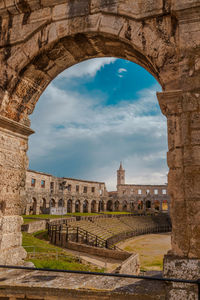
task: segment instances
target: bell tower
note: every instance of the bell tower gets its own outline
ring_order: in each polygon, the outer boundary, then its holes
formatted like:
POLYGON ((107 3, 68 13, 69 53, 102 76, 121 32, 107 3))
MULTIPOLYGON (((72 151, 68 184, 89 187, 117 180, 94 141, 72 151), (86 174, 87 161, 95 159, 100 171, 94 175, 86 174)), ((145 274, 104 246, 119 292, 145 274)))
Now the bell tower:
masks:
POLYGON ((125 171, 122 166, 122 162, 120 162, 120 166, 118 170, 117 171, 117 185, 124 184, 125 184, 125 171))

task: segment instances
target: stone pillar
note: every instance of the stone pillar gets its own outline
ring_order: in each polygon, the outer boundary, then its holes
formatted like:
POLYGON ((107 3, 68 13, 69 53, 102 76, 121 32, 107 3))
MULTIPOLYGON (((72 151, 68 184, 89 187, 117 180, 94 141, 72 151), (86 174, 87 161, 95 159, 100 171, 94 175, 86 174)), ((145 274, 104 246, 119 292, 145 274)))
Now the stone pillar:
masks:
POLYGON ((161 200, 160 199, 159 211, 162 212, 163 205, 163 201, 161 200))
POLYGON ((92 201, 90 202, 88 202, 88 213, 91 213, 91 209, 92 201))
POLYGON ((72 213, 75 213, 75 200, 73 200, 72 203, 72 213))
POLYGON ((31 129, 7 118, 0 116, 0 229, 1 227, 0 236, 0 264, 22 264, 23 260, 26 256, 26 253, 22 246, 21 224, 24 222, 20 215, 24 206, 26 199, 25 191, 26 171, 28 164, 26 153, 28 146, 28 136, 34 132, 31 129))
POLYGON ((167 209, 169 216, 170 214, 170 202, 171 201, 167 200, 168 210, 167 209))
POLYGON ((123 208, 123 203, 119 202, 119 211, 122 212, 123 208))
MULTIPOLYGON (((171 201, 170 206, 170 211, 172 223, 172 249, 164 259, 164 277, 170 277, 192 279, 200 278, 200 186, 200 94, 196 93, 183 92, 179 90, 170 92, 158 93, 159 104, 163 113, 167 118, 168 132, 168 146, 169 150, 167 156, 167 160, 169 168, 168 181, 168 188, 171 201)), ((177 289, 175 285, 169 291, 169 299, 197 299, 197 295, 193 287, 185 285, 185 289, 177 289)))
POLYGON ((80 201, 80 213, 83 213, 83 204, 84 200, 82 201, 80 201))

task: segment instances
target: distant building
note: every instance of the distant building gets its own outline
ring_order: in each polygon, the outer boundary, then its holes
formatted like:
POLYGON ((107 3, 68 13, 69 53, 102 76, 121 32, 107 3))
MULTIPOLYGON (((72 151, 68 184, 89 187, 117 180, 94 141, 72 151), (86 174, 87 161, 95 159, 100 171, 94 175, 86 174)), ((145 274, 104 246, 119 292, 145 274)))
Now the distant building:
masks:
POLYGON ((24 214, 44 214, 48 213, 55 214, 61 214, 79 212, 97 212, 102 210, 101 203, 107 200, 108 195, 106 190, 105 183, 101 182, 82 180, 70 178, 61 178, 53 176, 49 174, 28 170, 26 178, 26 197, 27 201, 24 207, 24 214))
POLYGON ((125 184, 125 172, 121 162, 117 173, 117 191, 107 192, 105 182, 90 181, 70 178, 61 178, 45 173, 28 170, 26 178, 26 200, 24 204, 23 213, 28 215, 31 214, 62 214, 80 212, 88 212, 117 211, 121 211, 138 212, 159 210, 160 211, 168 211, 170 199, 167 190, 167 185, 145 185, 125 184))
POLYGON ((108 193, 110 200, 108 207, 108 210, 133 211, 153 210, 164 211, 168 211, 169 207, 170 199, 168 194, 167 185, 147 185, 125 184, 125 171, 123 168, 122 163, 120 163, 120 167, 117 171, 117 191, 109 192, 108 193))

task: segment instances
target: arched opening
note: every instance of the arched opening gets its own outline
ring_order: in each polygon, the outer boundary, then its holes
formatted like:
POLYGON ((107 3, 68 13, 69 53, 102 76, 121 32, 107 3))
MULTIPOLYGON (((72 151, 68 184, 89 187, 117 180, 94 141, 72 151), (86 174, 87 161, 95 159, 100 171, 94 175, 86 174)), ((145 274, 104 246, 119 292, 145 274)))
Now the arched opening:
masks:
POLYGON ((157 201, 154 201, 154 209, 158 211, 160 210, 160 204, 159 200, 155 200, 157 201))
POLYGON ((88 213, 88 201, 86 200, 84 200, 83 205, 83 213, 88 213))
POLYGON ((75 212, 78 213, 80 212, 80 201, 78 200, 76 200, 75 205, 75 212))
POLYGON ((72 201, 70 198, 67 202, 67 213, 72 213, 72 201))
POLYGON ((146 202, 146 209, 151 209, 151 202, 152 201, 148 200, 146 202))
POLYGON ((96 213, 97 211, 97 204, 95 200, 94 199, 91 203, 91 213, 96 213))
MULTIPOLYGON (((75 204, 75 212, 81 212, 79 211, 86 213, 88 212, 88 202, 86 199, 82 204, 82 199, 81 201, 81 205, 79 199, 75 204)), ((106 201, 108 200, 106 199, 105 198, 106 208, 109 212, 110 211, 116 210, 117 212, 119 209, 119 200, 115 201, 114 197, 113 200, 106 201)), ((120 207, 123 211, 127 211, 130 204, 126 201, 123 202, 123 197, 120 201, 120 207)), ((66 125, 58 124, 57 123, 59 122, 55 122, 54 126, 59 130, 63 130, 66 125)), ((98 209, 100 211, 104 211, 104 202, 99 200, 99 204, 98 209)), ((75 188, 76 192, 82 193, 82 186, 79 186, 79 188, 76 187, 72 187, 73 190, 75 188)), ((140 211, 143 210, 143 201, 140 201, 139 205, 138 203, 138 208, 140 211)), ((92 202, 91 205, 91 211, 94 212, 97 210, 94 207, 94 202, 92 202)), ((74 120, 71 120, 70 128, 74 130, 74 120)), ((81 143, 79 143, 77 149, 79 148, 84 150, 84 148, 81 143)), ((120 77, 121 75, 122 77, 121 72, 127 72, 125 71, 121 70, 117 72, 120 77)), ((84 192, 89 194, 91 189, 87 188, 89 189, 84 192)), ((87 123, 86 125, 83 121, 83 125, 87 128, 87 123)), ((124 178, 122 175, 121 180, 125 180, 125 176, 124 178)), ((37 61, 36 64, 38 68, 39 66, 38 62, 37 61)), ((62 107, 62 112, 66 111, 62 107)), ((103 196, 103 191, 99 194, 103 196)), ((84 135, 85 140, 87 137, 87 135, 84 135)), ((130 198, 128 194, 126 199, 130 198)), ((132 207, 134 210, 134 206, 132 203, 132 207)), ((84 107, 81 107, 82 110, 84 110, 84 107)), ((43 55, 42 53, 42 57, 38 60, 42 59, 43 55)), ((90 148, 88 146, 87 151, 88 152, 89 152, 88 148, 90 148)), ((67 118, 70 118, 69 114, 67 118)), ((116 120, 114 120, 115 124, 116 120)), ((63 165, 63 161, 62 159, 62 163, 63 165)), ((84 196, 88 197, 86 195, 86 194, 84 196)), ((35 64, 34 67, 35 69, 35 64)), ((123 120, 123 115, 122 118, 123 120)), ((142 194, 141 197, 142 199, 142 194)), ((136 206, 137 208, 137 203, 136 206)))
POLYGON ((113 211, 113 204, 112 200, 108 200, 107 202, 107 206, 106 207, 107 211, 113 211))
POLYGON ((143 202, 144 201, 140 200, 138 202, 138 210, 143 210, 143 202))
POLYGON ((168 211, 168 201, 167 200, 163 200, 162 205, 162 211, 168 211))
POLYGON ((124 201, 123 204, 123 211, 125 211, 126 212, 128 208, 127 201, 124 201))
POLYGON ((60 199, 58 202, 58 207, 64 207, 64 203, 63 199, 60 199))
POLYGON ((133 212, 134 210, 134 202, 131 201, 130 204, 130 211, 133 212))
POLYGON ((42 206, 40 208, 41 214, 45 214, 46 212, 46 200, 44 197, 42 200, 42 206))
POLYGON ((115 211, 119 211, 119 201, 118 200, 114 202, 114 209, 115 211))
POLYGON ((32 210, 32 214, 35 215, 37 214, 37 202, 36 198, 33 198, 33 203, 32 210))
POLYGON ((55 200, 53 199, 51 199, 50 202, 50 208, 55 208, 56 204, 55 200))
POLYGON ((98 212, 103 212, 104 210, 104 201, 102 200, 100 200, 98 206, 98 212))

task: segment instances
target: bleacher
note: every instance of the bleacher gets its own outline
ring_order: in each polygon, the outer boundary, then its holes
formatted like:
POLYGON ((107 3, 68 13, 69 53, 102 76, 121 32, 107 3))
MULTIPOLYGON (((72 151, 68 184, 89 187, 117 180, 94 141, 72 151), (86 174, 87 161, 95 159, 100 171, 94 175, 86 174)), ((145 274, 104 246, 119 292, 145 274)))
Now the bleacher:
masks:
POLYGON ((115 218, 104 218, 93 220, 83 220, 70 222, 70 227, 78 227, 83 229, 105 240, 124 232, 131 232, 135 230, 141 230, 151 228, 157 228, 163 226, 170 226, 169 220, 166 216, 162 215, 160 216, 122 216, 115 218))

